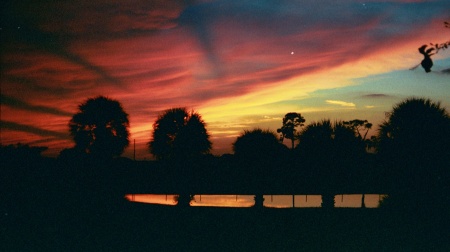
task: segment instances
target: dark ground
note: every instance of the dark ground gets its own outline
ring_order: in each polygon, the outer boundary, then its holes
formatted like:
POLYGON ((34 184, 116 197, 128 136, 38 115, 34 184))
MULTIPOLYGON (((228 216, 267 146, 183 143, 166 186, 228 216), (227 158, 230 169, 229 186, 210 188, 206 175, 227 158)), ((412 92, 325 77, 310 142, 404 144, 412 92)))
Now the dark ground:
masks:
MULTIPOLYGON (((116 162, 117 171, 106 165, 104 170, 92 165, 83 167, 78 164, 60 164, 53 160, 35 161, 23 158, 18 158, 9 164, 3 160, 0 172, 0 251, 450 251, 450 211, 445 203, 439 208, 428 207, 413 211, 404 208, 352 209, 339 208, 327 210, 318 208, 308 209, 276 209, 189 207, 165 206, 128 202, 121 198, 128 192, 130 185, 139 184, 164 184, 169 182, 156 179, 162 177, 146 173, 144 168, 133 168, 136 164, 116 162)), ((439 202, 447 200, 443 196, 439 202)))
POLYGON ((195 207, 183 208, 135 203, 121 202, 119 207, 110 208, 85 206, 61 211, 61 206, 51 205, 38 209, 30 205, 28 209, 10 209, 1 213, 1 251, 450 251, 450 227, 449 216, 434 216, 433 214, 391 213, 381 209, 288 209, 214 208, 195 207))

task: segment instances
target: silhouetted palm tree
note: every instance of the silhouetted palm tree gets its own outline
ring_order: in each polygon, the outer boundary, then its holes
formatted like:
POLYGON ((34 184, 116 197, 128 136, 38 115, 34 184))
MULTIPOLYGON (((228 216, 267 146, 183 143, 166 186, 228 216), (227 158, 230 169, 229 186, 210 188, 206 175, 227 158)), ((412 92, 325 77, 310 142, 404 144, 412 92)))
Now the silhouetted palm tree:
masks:
POLYGON ((209 140, 209 135, 206 129, 205 123, 199 114, 193 111, 189 112, 184 108, 173 108, 165 111, 158 118, 153 125, 153 130, 152 139, 149 143, 149 151, 159 160, 167 160, 173 162, 169 164, 169 169, 173 169, 176 175, 175 179, 178 186, 179 196, 177 197, 178 205, 182 207, 188 206, 193 196, 191 188, 192 186, 193 171, 198 168, 194 162, 189 162, 193 159, 209 153, 212 144, 209 140))
MULTIPOLYGON (((366 120, 354 119, 355 120, 348 121, 344 121, 343 124, 344 125, 349 128, 353 130, 355 134, 360 140, 361 144, 366 150, 370 150, 374 144, 371 137, 371 139, 366 139, 367 135, 369 131, 372 127, 373 125, 366 120), (363 135, 362 134, 363 131, 365 131, 363 135)), ((365 194, 363 194, 362 197, 362 203, 360 207, 365 208, 364 200, 365 198, 365 194)), ((363 165, 365 164, 361 164, 359 165, 363 165)))
POLYGON ((320 122, 314 122, 307 125, 302 131, 299 136, 301 143, 298 147, 299 149, 313 153, 320 153, 327 150, 331 148, 333 135, 333 129, 330 120, 323 120, 320 122))
POLYGON ((128 115, 123 109, 119 102, 103 96, 97 96, 99 97, 87 99, 87 101, 79 106, 79 112, 74 115, 69 123, 70 131, 76 144, 75 148, 82 152, 105 158, 119 156, 129 144, 129 124, 128 115))
POLYGON ((256 193, 255 199, 256 207, 262 206, 262 196, 263 190, 269 186, 273 187, 275 178, 278 175, 282 172, 278 169, 284 166, 279 162, 283 162, 284 156, 288 150, 286 146, 280 143, 275 133, 269 130, 258 129, 245 130, 236 140, 233 144, 233 149, 236 157, 240 165, 240 178, 244 180, 245 186, 250 186, 256 193))
POLYGON ((321 159, 325 153, 329 156, 328 160, 332 160, 334 158, 338 158, 342 159, 343 157, 348 158, 344 155, 352 156, 364 151, 361 141, 359 136, 355 134, 353 128, 342 122, 336 122, 333 124, 328 120, 323 120, 320 122, 314 122, 306 126, 300 134, 301 143, 298 147, 299 151, 306 155, 311 155, 311 157, 316 157, 324 162, 328 161, 321 159))
POLYGON ((397 152, 407 155, 415 153, 420 154, 426 149, 428 155, 431 150, 435 150, 442 154, 439 150, 450 137, 446 134, 449 130, 449 116, 445 109, 440 106, 440 103, 435 103, 428 99, 418 98, 412 98, 395 105, 387 121, 383 122, 380 126, 378 137, 379 139, 378 152, 383 154, 397 152))
POLYGON ((331 169, 332 163, 331 159, 333 130, 331 122, 328 120, 324 120, 320 122, 313 122, 306 126, 300 134, 300 144, 296 147, 299 150, 303 165, 302 169, 307 169, 308 171, 306 176, 315 181, 315 184, 319 184, 323 192, 322 195, 322 207, 327 208, 332 208, 334 205, 334 196, 330 187, 330 182, 327 181, 334 175, 329 173, 334 170, 331 169))
MULTIPOLYGON (((448 194, 442 195, 442 192, 449 189, 450 179, 450 117, 448 113, 440 104, 424 98, 410 98, 394 106, 391 114, 387 121, 381 124, 378 136, 378 153, 383 161, 383 165, 388 168, 394 185, 394 194, 389 197, 389 201, 396 201, 401 204, 408 205, 415 203, 410 201, 427 200, 432 200, 438 195, 448 198, 448 194)), ((441 199, 436 199, 432 204, 437 204, 441 199)))
POLYGON ((149 151, 158 159, 179 159, 190 158, 209 153, 212 145, 209 139, 209 135, 206 129, 205 122, 202 120, 201 115, 193 111, 189 113, 185 108, 175 108, 164 111, 163 115, 160 115, 153 125, 153 132, 152 139, 149 143, 149 151))
POLYGON ((330 120, 323 120, 320 122, 314 122, 306 126, 300 134, 300 143, 297 148, 302 158, 302 164, 309 169, 308 173, 311 178, 316 180, 316 184, 320 187, 323 192, 322 199, 323 200, 322 207, 329 208, 334 206, 334 196, 333 191, 336 186, 342 186, 349 183, 351 174, 354 174, 353 169, 355 169, 357 163, 361 160, 359 155, 364 152, 359 139, 351 128, 347 127, 344 123, 340 122, 331 123, 330 120))

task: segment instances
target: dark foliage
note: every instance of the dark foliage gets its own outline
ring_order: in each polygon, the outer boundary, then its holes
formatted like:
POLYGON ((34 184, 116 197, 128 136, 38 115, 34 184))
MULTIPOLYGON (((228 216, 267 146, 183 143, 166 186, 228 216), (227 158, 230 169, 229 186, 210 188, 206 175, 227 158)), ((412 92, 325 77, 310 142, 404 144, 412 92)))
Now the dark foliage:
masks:
POLYGON ((41 158, 41 156, 42 152, 48 149, 48 147, 40 146, 30 146, 26 144, 23 144, 19 143, 19 144, 3 146, 3 144, 0 148, 1 148, 0 157, 2 161, 6 161, 8 160, 16 162, 18 161, 29 162, 41 158))
POLYGON ((69 123, 70 131, 76 144, 75 148, 81 151, 95 156, 98 158, 109 158, 121 155, 129 143, 129 135, 128 126, 129 128, 128 114, 124 112, 123 108, 119 102, 102 96, 88 99, 85 103, 79 105, 79 112, 73 116, 69 123))
POLYGON ((435 49, 433 48, 426 49, 427 47, 427 45, 423 45, 418 49, 420 53, 424 56, 424 58, 421 62, 421 65, 424 69, 426 73, 431 72, 431 69, 433 65, 433 63, 431 59, 431 56, 434 54, 430 53, 435 49))
POLYGON ((303 127, 305 120, 303 116, 299 113, 291 112, 285 115, 283 119, 283 124, 281 128, 277 129, 277 133, 281 133, 280 141, 283 142, 284 138, 290 139, 291 141, 291 149, 294 149, 294 143, 298 138, 297 129, 295 128, 299 127, 303 127))
POLYGON ((366 120, 355 119, 353 120, 347 121, 343 121, 343 124, 349 127, 355 131, 355 135, 356 133, 360 139, 361 138, 363 141, 366 137, 368 132, 371 128, 372 126, 373 125, 366 120), (363 137, 361 134, 361 133, 362 130, 366 130, 363 137))
POLYGON ((189 114, 185 108, 174 108, 165 111, 162 115, 160 115, 153 125, 153 129, 152 139, 149 143, 149 151, 158 159, 177 159, 194 158, 209 153, 212 145, 209 139, 209 135, 206 129, 205 123, 199 114, 193 111, 189 114))
POLYGON ((378 153, 380 157, 382 166, 388 169, 393 191, 389 201, 409 208, 436 207, 446 205, 448 208, 450 200, 448 192, 450 192, 450 118, 445 109, 441 107, 439 103, 435 103, 430 100, 421 98, 412 98, 395 105, 388 120, 381 124, 378 136, 378 153))
POLYGON ((239 164, 238 172, 243 180, 257 188, 262 188, 270 184, 274 185, 275 176, 280 177, 280 174, 285 174, 288 170, 287 162, 290 161, 287 159, 289 153, 287 147, 279 142, 275 133, 269 130, 255 129, 251 130, 245 130, 236 140, 233 144, 233 148, 236 160, 239 164))
MULTIPOLYGON (((419 48, 418 49, 420 53, 424 56, 424 59, 422 60, 420 65, 424 68, 425 72, 429 73, 430 72, 433 65, 433 60, 432 62, 431 56, 438 53, 440 50, 444 50, 450 47, 450 41, 445 41, 447 42, 439 43, 430 43, 430 47, 427 45, 423 45, 419 48)), ((446 28, 449 28, 449 24, 448 22, 444 22, 446 28)), ((416 67, 412 68, 415 69, 416 67)), ((444 72, 446 71, 445 69, 444 72)))
POLYGON ((152 139, 149 143, 149 150, 157 159, 165 161, 166 171, 171 171, 173 178, 177 185, 176 187, 179 195, 177 199, 179 206, 189 206, 189 203, 193 196, 192 192, 193 178, 199 170, 202 170, 203 158, 210 150, 212 145, 209 139, 209 135, 206 129, 205 122, 202 120, 201 115, 191 110, 189 114, 185 108, 174 108, 165 111, 162 115, 160 115, 153 125, 153 132, 152 139))
POLYGON ((320 122, 315 122, 306 126, 300 135, 300 143, 297 147, 298 157, 298 162, 299 176, 307 177, 311 184, 308 186, 318 186, 322 191, 326 192, 323 197, 324 207, 330 207, 334 206, 332 193, 338 188, 344 188, 348 186, 356 184, 355 180, 360 179, 364 166, 365 151, 364 146, 356 135, 353 129, 340 122, 331 123, 330 120, 323 120, 320 122))
POLYGON ((251 130, 245 130, 236 140, 233 144, 233 148, 235 155, 239 158, 243 158, 252 162, 266 162, 269 160, 274 160, 279 159, 283 156, 279 155, 286 149, 284 145, 280 144, 275 133, 269 130, 255 129, 251 130))
POLYGON ((233 144, 233 148, 238 166, 236 172, 240 175, 235 177, 241 181, 241 185, 250 187, 257 196, 256 197, 257 202, 256 206, 262 206, 262 194, 263 190, 270 187, 274 188, 279 187, 281 182, 280 178, 290 170, 287 164, 288 151, 287 147, 279 142, 275 133, 269 130, 256 129, 245 130, 236 140, 233 144))

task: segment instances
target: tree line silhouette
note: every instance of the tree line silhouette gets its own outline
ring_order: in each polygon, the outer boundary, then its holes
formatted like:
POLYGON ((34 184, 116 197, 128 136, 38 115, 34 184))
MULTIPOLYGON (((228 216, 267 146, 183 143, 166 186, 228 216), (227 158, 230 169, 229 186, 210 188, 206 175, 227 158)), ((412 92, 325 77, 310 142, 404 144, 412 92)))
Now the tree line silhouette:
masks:
MULTIPOLYGON (((75 147, 62 150, 57 160, 46 159, 48 163, 54 162, 57 179, 65 181, 61 186, 71 193, 82 191, 87 194, 99 193, 98 199, 109 193, 118 200, 129 190, 144 191, 152 188, 167 189, 179 195, 180 204, 188 205, 194 193, 201 192, 226 190, 252 192, 261 200, 263 192, 270 192, 321 191, 324 208, 333 208, 335 195, 342 191, 374 191, 378 189, 389 193, 389 197, 382 202, 383 207, 425 208, 447 207, 449 202, 450 162, 450 121, 448 113, 440 104, 424 98, 409 98, 394 106, 389 116, 381 125, 377 135, 367 140, 368 131, 373 127, 367 120, 331 121, 326 119, 304 125, 305 119, 300 113, 292 112, 286 114, 277 132, 257 128, 243 131, 233 144, 233 155, 215 157, 210 154, 212 146, 206 124, 199 113, 182 108, 167 109, 159 116, 153 125, 152 137, 148 144, 150 153, 158 160, 150 163, 152 168, 145 168, 119 156, 129 144, 129 125, 128 116, 119 101, 100 96, 86 100, 69 122, 69 129, 75 143, 75 147), (292 140, 290 150, 282 143, 284 139, 292 140)), ((30 160, 38 160, 45 147, 32 147, 19 144, 2 147, 2 162, 15 169, 3 169, 14 181, 26 177, 29 167, 37 164, 29 164, 30 160)))

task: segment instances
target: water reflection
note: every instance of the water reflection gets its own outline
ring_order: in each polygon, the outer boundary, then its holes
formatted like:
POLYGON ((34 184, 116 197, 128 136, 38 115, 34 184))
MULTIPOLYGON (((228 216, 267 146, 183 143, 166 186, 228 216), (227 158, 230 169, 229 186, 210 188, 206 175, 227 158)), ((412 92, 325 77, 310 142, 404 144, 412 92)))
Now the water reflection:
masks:
MULTIPOLYGON (((358 208, 362 207, 363 203, 363 195, 361 194, 344 194, 340 195, 336 195, 335 198, 335 207, 339 207, 358 208)), ((379 205, 379 201, 383 199, 386 195, 380 194, 364 194, 364 207, 369 208, 377 208, 379 205)))
MULTIPOLYGON (((199 207, 251 207, 255 205, 254 195, 195 195, 189 205, 199 207)), ((264 195, 264 206, 270 208, 316 208, 321 207, 322 200, 321 195, 264 195)), ((364 200, 363 198, 363 194, 343 194, 341 195, 335 195, 335 207, 340 208, 359 208, 363 206, 367 208, 377 208, 380 200, 387 195, 379 194, 364 194, 364 200)), ((127 194, 125 197, 128 201, 154 204, 173 205, 177 205, 176 196, 175 194, 127 194)))
POLYGON ((251 207, 255 205, 254 199, 254 195, 195 195, 193 200, 191 202, 191 206, 204 206, 225 207, 251 207))
POLYGON ((128 194, 124 197, 128 200, 132 202, 148 203, 153 204, 171 205, 175 205, 178 203, 177 202, 174 197, 178 195, 170 194, 128 194))
POLYGON ((303 208, 308 208, 321 207, 322 200, 321 195, 264 195, 264 206, 274 208, 290 208, 294 207, 303 208))

